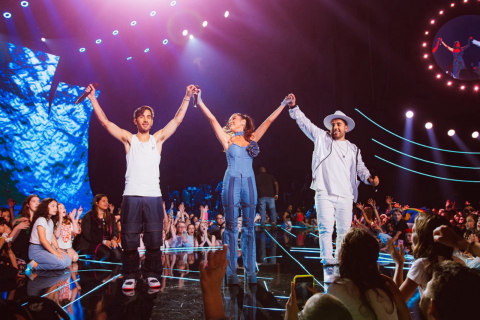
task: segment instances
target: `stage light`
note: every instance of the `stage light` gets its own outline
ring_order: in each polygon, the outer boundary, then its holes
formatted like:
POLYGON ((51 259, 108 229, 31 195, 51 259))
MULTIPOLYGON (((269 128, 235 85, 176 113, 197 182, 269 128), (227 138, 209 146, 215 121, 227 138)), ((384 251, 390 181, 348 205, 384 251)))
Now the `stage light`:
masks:
POLYGON ((433 65, 429 65, 429 69, 433 69, 433 65))
POLYGON ((475 91, 478 91, 479 89, 478 85, 477 87, 476 85, 474 88, 475 91))
POLYGON ((132 21, 131 24, 133 26, 134 26, 138 23, 136 21, 132 21))
POLYGON ((184 30, 182 33, 183 37, 184 36, 188 35, 188 30, 184 30))
POLYGON ((425 128, 427 129, 431 129, 433 126, 434 125, 430 122, 428 122, 425 124, 425 128))
POLYGON ((411 111, 407 111, 406 113, 406 117, 408 118, 412 118, 414 115, 415 114, 411 111))
POLYGON ((207 20, 206 22, 205 20, 202 25, 204 27, 206 27, 208 24, 207 20))
POLYGON ((462 90, 466 89, 465 88, 465 86, 463 85, 459 88, 462 90))
POLYGON ((26 1, 22 1, 21 4, 22 7, 28 7, 29 5, 30 4, 26 1))
POLYGON ((435 20, 431 20, 431 22, 429 23, 434 24, 435 22, 435 20))
POLYGON ((428 35, 429 33, 429 31, 425 31, 425 35, 428 35))
POLYGON ((12 13, 6 12, 3 14, 4 17, 8 19, 9 17, 10 19, 12 15, 10 14, 12 13))
POLYGON ((446 85, 451 86, 452 84, 452 82, 450 81, 446 83, 448 84, 446 85))
POLYGON ((156 15, 156 11, 152 11, 150 14, 150 16, 155 16, 156 15))
POLYGON ((42 37, 41 40, 42 42, 46 42, 46 38, 42 37))
POLYGON ((453 3, 451 3, 451 7, 454 7, 456 5, 453 3))
POLYGON ((80 48, 79 51, 81 52, 85 52, 86 49, 84 48, 80 48))
POLYGON ((143 51, 146 53, 149 52, 149 48, 147 48, 143 51))
POLYGON ((448 131, 448 135, 451 136, 455 135, 455 130, 452 129, 448 131))
POLYGON ((425 47, 426 47, 427 43, 423 43, 422 46, 425 47))
POLYGON ((476 131, 472 133, 472 138, 476 138, 475 139, 479 137, 479 133, 480 132, 476 131))
POLYGON ((191 39, 195 38, 194 37, 192 34, 188 37, 191 39))
POLYGON ((132 59, 131 55, 130 57, 127 57, 127 60, 131 60, 132 59))
POLYGON ((468 1, 469 0, 464 0, 464 3, 467 3, 468 1))
POLYGON ((229 15, 229 11, 225 11, 225 14, 224 15, 226 19, 229 15))
POLYGON ((100 39, 98 39, 95 41, 97 45, 98 44, 99 44, 103 41, 100 39))
POLYGON ((168 39, 164 39, 163 42, 164 45, 168 44, 168 39))
POLYGON ((176 1, 172 1, 170 4, 171 6, 175 6, 176 5, 176 1))
POLYGON ((423 56, 425 59, 428 58, 428 54, 424 54, 424 56, 423 56))
POLYGON ((118 30, 114 30, 112 34, 115 35, 116 35, 120 32, 118 30))
POLYGON ((441 74, 437 74, 436 78, 437 76, 437 79, 439 79, 441 78, 441 74))
POLYGON ((443 10, 438 13, 441 15, 445 12, 443 10))

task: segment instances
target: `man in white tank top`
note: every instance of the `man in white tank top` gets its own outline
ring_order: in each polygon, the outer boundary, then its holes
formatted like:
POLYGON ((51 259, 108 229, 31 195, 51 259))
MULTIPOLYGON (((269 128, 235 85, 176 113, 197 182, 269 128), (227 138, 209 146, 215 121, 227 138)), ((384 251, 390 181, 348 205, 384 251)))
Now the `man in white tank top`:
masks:
POLYGON ((140 278, 139 261, 139 254, 137 249, 140 245, 140 234, 143 233, 143 240, 146 247, 145 261, 142 266, 141 273, 151 289, 160 289, 160 284, 159 280, 163 270, 161 259, 162 232, 164 228, 165 214, 160 187, 159 173, 160 157, 163 144, 175 131, 182 121, 187 110, 189 102, 195 90, 195 86, 191 85, 187 87, 185 98, 175 116, 164 128, 150 136, 150 130, 153 124, 154 110, 148 106, 143 106, 135 110, 133 120, 139 132, 135 135, 119 127, 108 120, 95 97, 95 88, 90 84, 86 91, 91 102, 95 113, 101 123, 111 135, 123 143, 126 153, 127 167, 125 189, 123 196, 121 222, 121 238, 123 250, 122 259, 122 272, 124 279, 123 289, 131 295, 136 285, 136 281, 140 278))

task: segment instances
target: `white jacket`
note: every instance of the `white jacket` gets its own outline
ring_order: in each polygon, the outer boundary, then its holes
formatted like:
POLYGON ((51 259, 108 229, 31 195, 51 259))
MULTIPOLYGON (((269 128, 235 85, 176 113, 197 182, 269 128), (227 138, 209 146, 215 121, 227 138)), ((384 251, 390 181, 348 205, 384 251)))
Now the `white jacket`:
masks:
MULTIPOLYGON (((312 157, 312 180, 311 189, 316 191, 319 189, 318 183, 323 177, 321 167, 324 160, 331 154, 332 150, 333 139, 330 133, 321 129, 312 123, 299 108, 297 105, 296 107, 289 110, 290 117, 295 120, 300 128, 305 134, 310 139, 314 142, 314 151, 312 157)), ((347 140, 347 143, 356 160, 356 165, 352 169, 350 175, 350 179, 352 186, 354 202, 357 202, 358 194, 358 185, 360 184, 360 180, 369 185, 372 184, 367 180, 371 175, 369 171, 366 167, 362 159, 359 148, 355 144, 351 143, 347 140), (359 181, 357 177, 361 178, 359 181)))

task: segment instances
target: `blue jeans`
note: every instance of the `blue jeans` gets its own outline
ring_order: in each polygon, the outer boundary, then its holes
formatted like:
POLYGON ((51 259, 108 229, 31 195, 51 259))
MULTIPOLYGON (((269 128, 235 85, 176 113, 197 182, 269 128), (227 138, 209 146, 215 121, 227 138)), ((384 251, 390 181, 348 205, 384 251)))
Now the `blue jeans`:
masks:
POLYGON ((256 283, 255 262, 255 245, 254 222, 257 193, 254 176, 245 176, 240 174, 239 176, 232 176, 227 172, 224 179, 224 187, 222 193, 222 200, 225 214, 226 224, 223 236, 223 243, 228 245, 228 251, 227 255, 228 263, 226 272, 228 284, 238 284, 237 268, 238 223, 237 223, 240 207, 242 214, 242 224, 241 249, 244 267, 245 279, 248 283, 256 283))
POLYGON ((38 270, 62 270, 69 267, 72 263, 70 257, 67 255, 62 253, 65 259, 60 259, 50 252, 43 247, 43 245, 31 244, 30 243, 28 256, 31 260, 35 260, 38 264, 36 268, 38 270))
POLYGON ((142 267, 143 278, 152 277, 160 279, 163 269, 160 247, 162 244, 164 212, 162 197, 123 196, 121 216, 121 241, 124 252, 122 256, 122 272, 125 279, 140 279, 140 273, 139 267, 140 263, 138 249, 140 245, 140 234, 143 233, 143 241, 146 248, 145 261, 142 267))
POLYGON ((268 208, 271 221, 272 222, 276 223, 276 218, 275 199, 272 197, 262 197, 258 199, 258 212, 260 213, 261 217, 261 227, 264 228, 265 226, 265 214, 266 208, 268 208))

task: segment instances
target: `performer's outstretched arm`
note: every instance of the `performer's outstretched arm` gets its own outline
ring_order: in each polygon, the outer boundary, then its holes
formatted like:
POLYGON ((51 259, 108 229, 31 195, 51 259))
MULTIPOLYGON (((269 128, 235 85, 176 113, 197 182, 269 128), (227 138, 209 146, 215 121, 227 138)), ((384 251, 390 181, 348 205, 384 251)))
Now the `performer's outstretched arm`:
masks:
POLYGON ((442 39, 441 42, 448 50, 453 52, 454 49, 445 44, 445 43, 442 39))
POLYGON ((99 104, 95 96, 95 88, 91 83, 84 91, 89 92, 88 97, 92 104, 94 111, 102 126, 106 128, 111 135, 125 144, 130 143, 132 137, 131 133, 125 130, 120 128, 115 124, 109 121, 99 104))
POLYGON ((198 89, 198 105, 205 115, 210 122, 217 138, 224 148, 224 150, 228 150, 228 142, 231 138, 223 129, 221 125, 218 122, 215 117, 206 106, 203 102, 202 98, 201 97, 201 90, 198 89))
POLYGON ((279 107, 261 124, 257 129, 254 134, 254 138, 253 140, 258 142, 272 123, 289 103, 292 102, 293 96, 293 94, 290 94, 284 99, 279 107))
POLYGON ((319 128, 315 125, 307 118, 303 112, 302 113, 297 105, 296 107, 296 100, 295 96, 291 93, 292 98, 292 102, 288 105, 292 108, 289 111, 290 117, 295 120, 300 128, 304 133, 310 140, 315 141, 316 137, 322 134, 326 134, 326 131, 319 128))
POLYGON ((184 98, 180 107, 172 120, 162 129, 156 132, 154 136, 157 142, 163 142, 169 138, 176 130, 183 120, 185 115, 191 98, 194 91, 195 87, 194 85, 189 85, 186 90, 186 94, 184 98))

